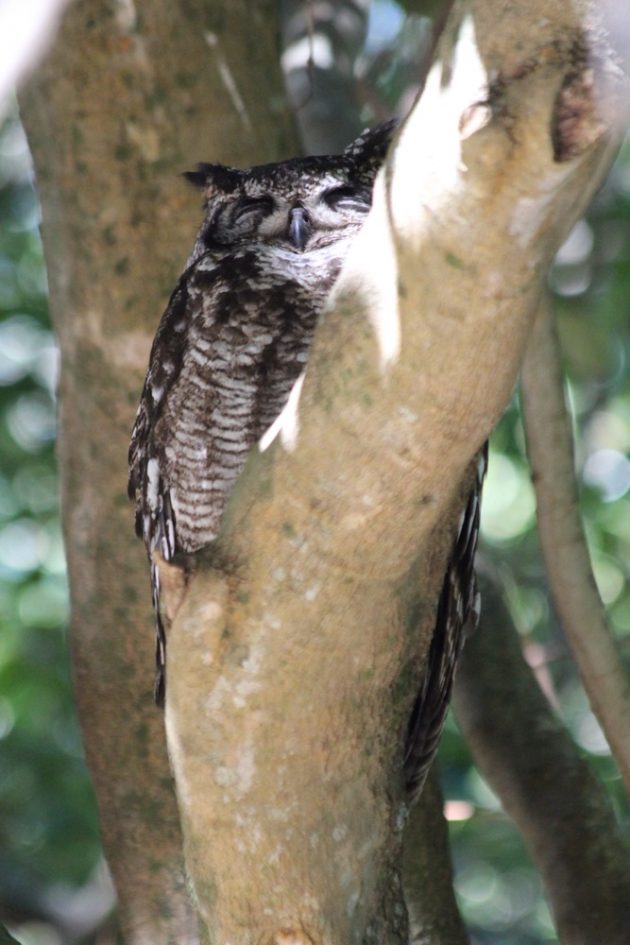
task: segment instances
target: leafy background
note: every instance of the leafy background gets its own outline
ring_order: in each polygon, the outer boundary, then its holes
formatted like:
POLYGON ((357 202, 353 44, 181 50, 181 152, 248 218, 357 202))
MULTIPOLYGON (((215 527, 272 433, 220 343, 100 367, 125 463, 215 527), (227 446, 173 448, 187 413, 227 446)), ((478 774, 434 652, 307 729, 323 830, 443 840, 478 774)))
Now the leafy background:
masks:
MULTIPOLYGON (((49 322, 45 270, 38 228, 38 207, 26 141, 14 109, 0 131, 0 918, 24 945, 54 945, 111 940, 112 893, 100 851, 95 806, 74 711, 67 650, 67 590, 58 509, 58 487, 54 451, 57 354, 49 322)), ((630 458, 630 386, 627 366, 630 338, 630 151, 627 143, 590 213, 572 232, 551 275, 577 437, 576 457, 584 519, 598 586, 625 655, 630 637, 630 458)), ((579 748, 605 785, 623 828, 628 832, 629 809, 603 734, 590 710, 548 598, 535 529, 535 503, 527 463, 517 395, 493 437, 482 524, 484 552, 497 564, 525 653, 579 748)), ((453 720, 449 720, 440 753, 460 904, 476 943, 531 945, 556 941, 540 882, 520 839, 496 798, 475 769, 453 720)), ((384 1, 371 4, 367 36, 353 66, 357 124, 385 118, 394 103, 412 95, 411 78, 417 74, 418 49, 427 44, 429 20, 421 13, 428 5, 384 1)))

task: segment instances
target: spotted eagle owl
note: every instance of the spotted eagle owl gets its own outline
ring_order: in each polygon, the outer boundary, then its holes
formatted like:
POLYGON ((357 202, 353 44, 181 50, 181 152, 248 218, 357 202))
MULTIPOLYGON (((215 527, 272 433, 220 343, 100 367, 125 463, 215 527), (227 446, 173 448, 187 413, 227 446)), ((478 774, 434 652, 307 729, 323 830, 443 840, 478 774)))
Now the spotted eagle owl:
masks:
MULTIPOLYGON (((160 611, 160 560, 182 562, 218 537, 225 505, 250 451, 279 415, 305 366, 315 326, 347 253, 370 208, 374 178, 384 159, 396 122, 389 122, 361 135, 339 155, 310 157, 244 169, 204 163, 184 176, 205 193, 205 217, 185 269, 171 297, 156 334, 130 445, 129 495, 136 505, 136 531, 145 543, 150 560, 157 625, 157 664, 156 699, 163 702, 166 638, 160 611)), ((472 564, 478 524, 475 501, 464 517, 462 555, 449 569, 441 597, 448 602, 456 597, 460 605, 442 606, 442 642, 436 645, 431 673, 439 692, 429 680, 420 701, 437 707, 427 733, 425 721, 431 714, 416 706, 410 730, 411 740, 436 743, 446 709, 454 661, 464 625, 469 618, 474 582, 472 564), (437 665, 448 652, 451 668, 437 665)), ((409 784, 416 787, 427 763, 426 752, 408 749, 409 784)))

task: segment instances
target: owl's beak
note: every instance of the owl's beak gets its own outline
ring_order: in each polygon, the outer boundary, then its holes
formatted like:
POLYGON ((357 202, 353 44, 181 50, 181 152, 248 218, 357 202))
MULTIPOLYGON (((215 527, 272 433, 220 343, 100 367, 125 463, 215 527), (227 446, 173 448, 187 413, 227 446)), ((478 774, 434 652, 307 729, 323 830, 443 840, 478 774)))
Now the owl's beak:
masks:
POLYGON ((311 231, 311 224, 308 212, 303 207, 294 207, 289 214, 289 240, 298 250, 304 250, 306 244, 311 231))

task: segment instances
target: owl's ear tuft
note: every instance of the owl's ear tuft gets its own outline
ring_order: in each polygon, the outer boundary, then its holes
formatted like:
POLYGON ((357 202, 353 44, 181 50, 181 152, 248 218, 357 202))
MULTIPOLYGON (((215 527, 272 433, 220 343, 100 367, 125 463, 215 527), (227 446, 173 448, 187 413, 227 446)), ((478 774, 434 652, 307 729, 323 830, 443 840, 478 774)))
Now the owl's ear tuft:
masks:
POLYGON ((349 160, 360 177, 364 178, 374 177, 382 164, 385 158, 394 133, 398 125, 398 119, 392 119, 371 129, 367 129, 344 150, 343 155, 349 160))
POLYGON ((196 170, 184 172, 182 176, 194 186, 206 191, 208 196, 218 193, 231 193, 238 187, 243 173, 239 169, 219 164, 199 163, 196 170))

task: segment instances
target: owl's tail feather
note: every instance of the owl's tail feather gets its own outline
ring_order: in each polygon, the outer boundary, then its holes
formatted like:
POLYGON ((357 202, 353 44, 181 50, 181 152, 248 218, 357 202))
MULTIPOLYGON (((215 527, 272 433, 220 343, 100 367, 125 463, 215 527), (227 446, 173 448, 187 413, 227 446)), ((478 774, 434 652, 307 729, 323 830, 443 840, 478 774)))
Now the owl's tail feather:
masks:
POLYGON ((152 601, 155 614, 156 632, 156 670, 154 688, 154 699, 159 708, 164 708, 165 692, 166 644, 166 633, 160 609, 160 571, 157 563, 152 559, 150 564, 152 601))
POLYGON ((418 798, 436 753, 449 706, 454 678, 460 655, 467 636, 477 628, 480 603, 474 568, 479 528, 481 491, 487 464, 487 443, 476 457, 476 480, 461 516, 459 530, 444 579, 438 605, 435 627, 429 650, 423 683, 415 703, 409 724, 404 764, 406 785, 412 799, 418 798))
POLYGON ((165 559, 159 551, 155 550, 151 555, 150 564, 152 599, 155 614, 156 634, 156 671, 154 693, 156 704, 160 707, 164 706, 166 679, 166 649, 167 631, 175 617, 183 600, 188 582, 195 564, 191 556, 181 555, 177 563, 169 559, 165 559))
POLYGON ((162 568, 166 571, 164 578, 168 587, 172 585, 168 572, 169 563, 175 555, 175 519, 170 494, 163 481, 157 460, 153 457, 149 462, 145 494, 151 486, 152 503, 148 501, 144 504, 150 511, 143 510, 141 517, 141 531, 149 552, 151 589, 156 629, 156 671, 154 687, 154 699, 159 708, 163 708, 165 699, 166 643, 166 630, 161 608, 162 578, 162 568))

